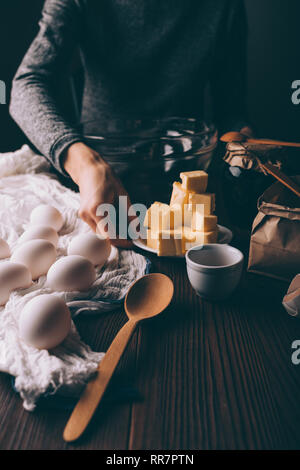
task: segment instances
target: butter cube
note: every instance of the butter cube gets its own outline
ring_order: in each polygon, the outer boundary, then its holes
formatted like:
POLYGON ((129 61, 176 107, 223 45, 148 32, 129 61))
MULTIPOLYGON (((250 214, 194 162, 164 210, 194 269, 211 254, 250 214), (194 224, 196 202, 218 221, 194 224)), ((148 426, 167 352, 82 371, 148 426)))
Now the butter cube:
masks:
POLYGON ((151 229, 147 230, 147 246, 157 251, 159 256, 174 256, 182 254, 182 228, 175 230, 163 230, 155 231, 151 229))
POLYGON ((200 212, 196 210, 193 213, 191 226, 192 230, 196 231, 207 232, 211 232, 217 229, 217 216, 213 215, 204 215, 202 209, 200 212))
POLYGON ((183 226, 191 228, 192 224, 193 212, 193 206, 189 204, 185 206, 185 209, 183 215, 183 226))
POLYGON ((175 256, 182 255, 182 229, 175 230, 167 230, 159 232, 158 243, 158 256, 175 256))
POLYGON ((151 227, 155 225, 159 226, 160 225, 160 221, 162 217, 162 213, 168 210, 169 205, 158 202, 154 202, 151 206, 147 211, 144 221, 144 227, 151 227))
POLYGON ((175 230, 165 230, 159 231, 147 230, 147 245, 151 248, 157 251, 158 256, 180 256, 193 247, 207 244, 216 243, 218 238, 218 229, 210 232, 204 232, 194 231, 188 227, 182 227, 175 230))
POLYGON ((216 228, 216 229, 210 232, 203 232, 203 244, 213 244, 217 243, 218 239, 218 228, 216 228))
POLYGON ((184 233, 183 244, 183 253, 194 247, 199 246, 206 244, 212 244, 217 243, 218 237, 218 229, 215 230, 210 232, 199 232, 191 230, 186 229, 184 233))
POLYGON ((147 246, 152 249, 155 250, 159 249, 158 248, 158 245, 159 231, 155 231, 151 229, 148 229, 147 232, 147 246))
POLYGON ((158 247, 157 252, 158 256, 176 256, 176 249, 174 239, 173 237, 169 238, 162 238, 160 235, 158 242, 158 247))
POLYGON ((180 175, 182 182, 182 188, 188 191, 192 191, 196 193, 205 193, 207 189, 208 183, 208 175, 206 172, 202 171, 192 171, 190 172, 184 172, 180 174, 180 175))
POLYGON ((203 194, 190 194, 189 197, 189 202, 193 207, 193 212, 197 210, 199 212, 201 212, 201 207, 196 207, 199 206, 197 205, 202 206, 204 216, 205 215, 211 215, 214 213, 215 209, 215 194, 211 193, 207 193, 203 194))
POLYGON ((203 245, 204 241, 203 242, 204 239, 203 232, 196 232, 187 227, 186 226, 183 234, 182 245, 182 249, 183 253, 196 246, 198 246, 203 245))
POLYGON ((155 231, 163 230, 172 229, 182 226, 182 214, 181 207, 176 205, 174 207, 170 207, 169 205, 158 202, 155 202, 148 210, 144 222, 144 226, 150 228, 155 231))
POLYGON ((173 190, 170 205, 171 206, 179 205, 182 209, 183 212, 184 210, 184 206, 188 204, 190 194, 192 194, 192 192, 188 191, 183 188, 181 183, 177 182, 173 182, 173 190))
MULTIPOLYGON (((170 221, 171 219, 170 229, 178 229, 182 226, 184 218, 184 210, 182 210, 182 208, 179 204, 175 204, 171 206, 170 207, 170 221)), ((187 207, 188 207, 188 205, 184 206, 187 207)))

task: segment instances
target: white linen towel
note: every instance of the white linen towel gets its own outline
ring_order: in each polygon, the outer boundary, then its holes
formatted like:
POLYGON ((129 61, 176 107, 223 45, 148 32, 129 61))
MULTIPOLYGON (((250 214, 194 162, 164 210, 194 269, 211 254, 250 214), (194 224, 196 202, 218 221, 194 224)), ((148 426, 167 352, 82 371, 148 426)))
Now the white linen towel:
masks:
MULTIPOLYGON (((38 399, 45 393, 77 394, 87 380, 95 371, 104 354, 92 351, 80 338, 73 322, 71 332, 62 345, 50 353, 44 349, 40 351, 27 345, 19 338, 18 329, 19 316, 25 304, 36 295, 53 292, 45 285, 47 277, 43 276, 28 289, 12 293, 6 306, 0 309, 0 370, 15 376, 15 387, 22 397, 24 408, 31 411, 35 408, 38 399)), ((13 253, 19 237, 28 226, 30 214, 33 208, 40 204, 50 204, 58 208, 64 217, 65 223, 60 233, 58 249, 58 257, 66 255, 66 250, 71 238, 90 229, 77 215, 79 207, 79 195, 60 184, 49 172, 49 166, 46 160, 25 145, 18 151, 0 155, 0 237, 8 242, 13 253)), ((108 261, 104 268, 98 272, 97 279, 88 293, 55 293, 65 299, 73 315, 80 313, 98 313, 118 308, 132 282, 147 272, 148 262, 144 257, 132 251, 118 250, 114 248, 108 261)))

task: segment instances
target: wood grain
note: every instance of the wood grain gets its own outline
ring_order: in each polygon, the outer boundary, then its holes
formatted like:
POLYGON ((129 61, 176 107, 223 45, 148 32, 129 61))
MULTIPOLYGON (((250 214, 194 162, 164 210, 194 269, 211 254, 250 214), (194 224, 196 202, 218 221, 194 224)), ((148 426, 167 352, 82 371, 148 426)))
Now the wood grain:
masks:
MULTIPOLYGON (((170 307, 161 317, 139 326, 117 370, 115 378, 108 392, 131 386, 139 392, 141 399, 135 402, 124 400, 112 404, 106 403, 97 414, 84 438, 75 445, 68 445, 63 442, 62 433, 69 415, 69 410, 38 409, 31 414, 23 410, 20 398, 12 391, 9 376, 0 374, 0 449, 250 449, 300 449, 299 425, 300 418, 299 397, 300 381, 300 368, 291 363, 291 343, 300 337, 300 322, 286 314, 281 304, 287 285, 245 273, 240 290, 228 301, 222 304, 204 302, 194 294, 188 282, 183 260, 159 260, 153 256, 154 271, 167 273, 175 282, 175 297, 170 307)), ((98 318, 80 319, 77 323, 81 336, 96 350, 105 351, 117 332, 126 321, 125 312, 115 312, 98 318)))

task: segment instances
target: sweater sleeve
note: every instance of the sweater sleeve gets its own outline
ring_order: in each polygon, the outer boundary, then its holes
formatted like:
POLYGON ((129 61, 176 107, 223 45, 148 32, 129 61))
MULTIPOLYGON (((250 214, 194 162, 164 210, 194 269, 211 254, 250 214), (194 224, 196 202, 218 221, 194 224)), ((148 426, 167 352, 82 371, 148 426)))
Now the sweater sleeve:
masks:
POLYGON ((82 140, 82 136, 70 125, 59 110, 59 105, 55 98, 55 85, 57 81, 57 77, 66 67, 79 41, 81 27, 80 18, 80 7, 76 0, 46 0, 43 10, 38 34, 31 45, 14 77, 11 96, 10 109, 11 115, 36 148, 51 162, 58 171, 65 174, 60 162, 60 158, 64 150, 71 144, 82 140))
POLYGON ((226 19, 224 29, 218 37, 218 43, 210 81, 211 85, 212 99, 214 118, 221 134, 222 133, 233 130, 239 131, 242 128, 248 125, 246 108, 247 84, 247 21, 245 8, 243 0, 235 0, 231 4, 228 16, 226 19))

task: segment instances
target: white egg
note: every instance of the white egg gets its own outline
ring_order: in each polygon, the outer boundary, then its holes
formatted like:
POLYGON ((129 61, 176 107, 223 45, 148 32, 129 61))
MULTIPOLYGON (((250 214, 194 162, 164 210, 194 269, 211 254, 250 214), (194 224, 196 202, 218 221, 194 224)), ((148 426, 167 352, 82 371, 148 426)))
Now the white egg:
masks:
POLYGON ((32 277, 30 272, 28 268, 23 264, 8 261, 6 262, 0 263, 0 286, 10 291, 18 289, 24 289, 29 288, 32 284, 32 277))
POLYGON ((109 240, 107 237, 89 233, 86 234, 82 234, 74 238, 70 243, 68 247, 68 255, 79 255, 84 257, 88 259, 96 266, 102 267, 105 263, 110 255, 111 249, 111 245, 109 240))
POLYGON ((55 291, 63 291, 67 292, 74 291, 81 291, 88 290, 95 280, 96 278, 96 272, 92 263, 87 259, 81 256, 74 255, 72 256, 67 256, 60 259, 54 263, 48 271, 47 280, 47 284, 55 291))
POLYGON ((51 349, 59 345, 65 339, 69 332, 71 327, 71 317, 70 312, 65 302, 57 296, 48 294, 38 296, 29 301, 21 312, 19 328, 20 337, 28 344, 38 349, 51 349))
POLYGON ((26 242, 30 240, 38 239, 47 240, 52 243, 55 247, 57 247, 59 238, 57 233, 55 229, 49 226, 37 225, 38 226, 33 225, 33 226, 28 228, 22 235, 19 239, 18 243, 20 244, 26 242))
POLYGON ((39 225, 50 226, 59 232, 63 226, 64 222, 63 218, 60 212, 56 208, 49 205, 40 205, 33 210, 30 217, 30 223, 34 225, 39 225))
POLYGON ((37 279, 41 276, 46 274, 51 266, 55 261, 57 256, 56 249, 53 244, 48 241, 44 240, 32 240, 26 242, 16 249, 11 258, 11 261, 23 264, 28 268, 31 273, 33 281, 37 279))
POLYGON ((25 265, 12 262, 8 261, 0 264, 0 305, 2 306, 6 304, 9 298, 11 291, 18 289, 24 289, 30 287, 32 283, 32 279, 31 274, 28 269, 25 265))
POLYGON ((3 259, 11 257, 9 256, 11 255, 9 246, 6 241, 0 238, 0 259, 3 259))

